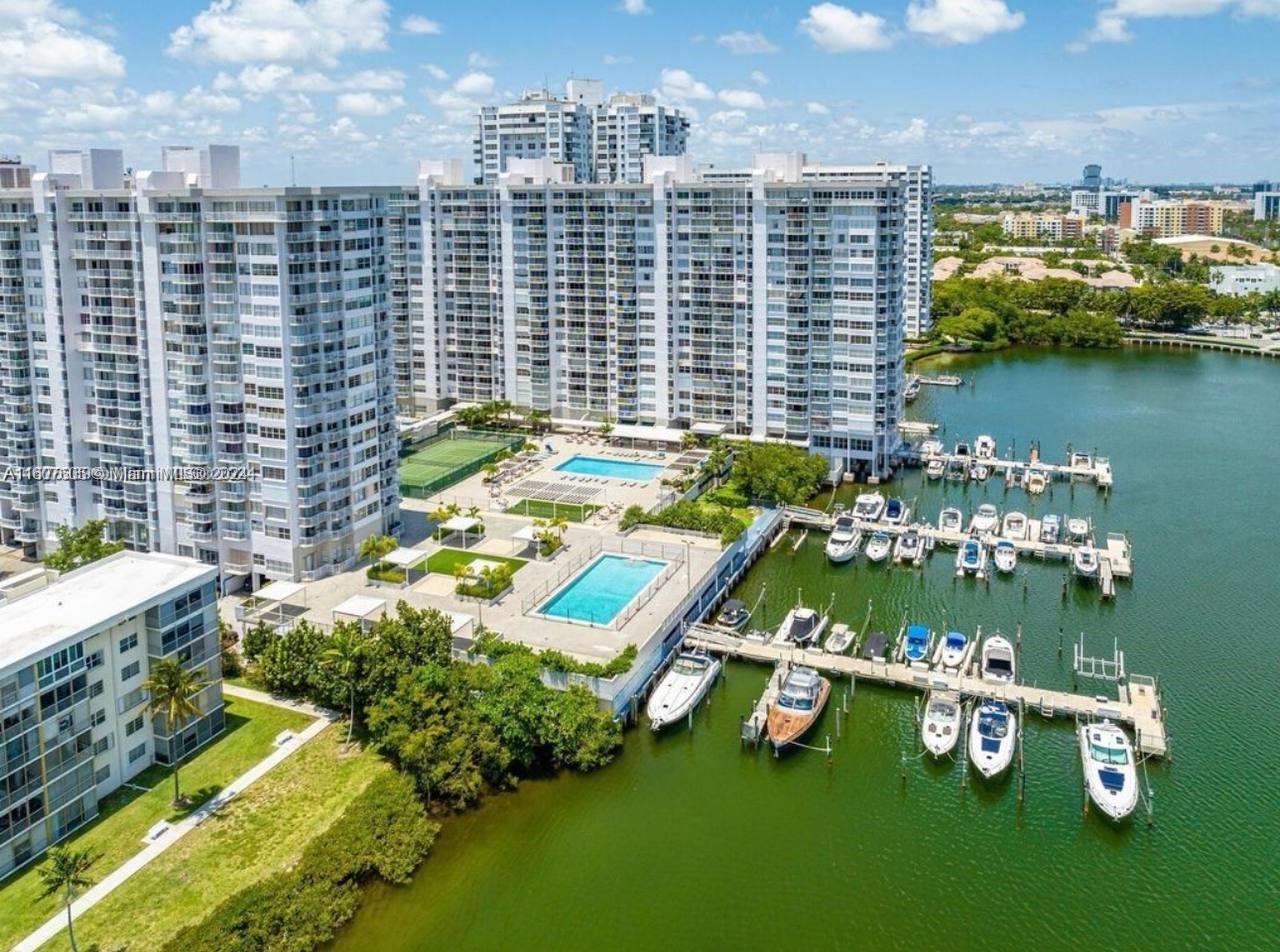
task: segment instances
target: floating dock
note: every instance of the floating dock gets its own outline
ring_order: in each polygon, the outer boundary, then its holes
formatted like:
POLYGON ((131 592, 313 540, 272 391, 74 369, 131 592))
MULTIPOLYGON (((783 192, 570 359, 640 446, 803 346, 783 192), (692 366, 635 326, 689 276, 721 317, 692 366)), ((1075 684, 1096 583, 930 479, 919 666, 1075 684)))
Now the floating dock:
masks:
POLYGON ((953 387, 958 387, 962 386, 964 382, 962 376, 945 374, 943 375, 919 375, 915 378, 921 385, 927 385, 953 387))
POLYGON ((991 472, 993 477, 1003 478, 1008 470, 1018 468, 1025 470, 1033 468, 1051 478, 1069 479, 1095 483, 1100 489, 1109 490, 1113 484, 1113 472, 1109 458, 1085 454, 1079 454, 1087 457, 1087 462, 1071 463, 1049 463, 1038 460, 1026 460, 947 453, 920 453, 919 458, 922 465, 938 459, 949 467, 954 464, 964 466, 966 470, 972 465, 981 464, 991 472))
POLYGON ((774 670, 767 683, 764 691, 753 707, 752 713, 742 722, 740 734, 743 740, 754 743, 758 743, 765 738, 768 710, 776 701, 791 665, 788 661, 780 660, 775 664, 774 670))

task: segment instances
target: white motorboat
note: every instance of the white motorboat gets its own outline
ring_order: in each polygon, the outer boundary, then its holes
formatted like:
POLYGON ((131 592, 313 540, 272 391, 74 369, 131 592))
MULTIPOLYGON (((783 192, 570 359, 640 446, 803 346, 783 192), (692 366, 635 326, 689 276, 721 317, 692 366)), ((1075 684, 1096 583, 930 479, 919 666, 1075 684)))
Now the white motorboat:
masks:
POLYGON ((1097 550, 1090 544, 1086 543, 1074 550, 1072 558, 1074 571, 1077 576, 1087 579, 1092 579, 1098 576, 1100 565, 1097 550))
POLYGON ((1047 486, 1048 482, 1047 476, 1043 470, 1038 468, 1033 467, 1028 469, 1024 477, 1024 487, 1030 494, 1037 495, 1043 493, 1047 486))
POLYGON ((1066 526, 1069 539, 1077 542, 1085 540, 1090 535, 1090 526, 1088 520, 1080 517, 1072 517, 1067 520, 1066 526))
POLYGON ((945 449, 942 441, 935 439, 927 439, 921 443, 921 454, 926 457, 940 455, 944 453, 945 449))
POLYGON ((917 376, 912 375, 907 378, 906 384, 903 394, 905 402, 911 402, 919 395, 921 388, 921 384, 917 376))
POLYGON ((1026 514, 1016 511, 1011 511, 1005 515, 1002 526, 1001 535, 1005 538, 1015 541, 1022 541, 1026 539, 1028 526, 1026 514))
POLYGON ((981 650, 981 675, 984 680, 1008 683, 1014 683, 1016 674, 1016 661, 1013 645, 1005 638, 998 634, 987 637, 983 642, 981 650))
POLYGON ((834 654, 841 654, 848 650, 854 639, 855 633, 849 626, 843 623, 833 625, 831 631, 823 645, 824 651, 834 654))
POLYGON ((894 560, 898 562, 916 562, 923 553, 923 538, 913 530, 909 530, 898 537, 894 546, 894 560))
POLYGON ((1012 465, 1007 468, 1005 472, 1005 483, 1006 489, 1015 486, 1024 486, 1025 471, 1023 466, 1017 465, 1012 465))
POLYGON ((1012 542, 1003 538, 998 540, 993 553, 993 560, 996 570, 1005 574, 1015 572, 1018 558, 1016 548, 1012 542))
POLYGON ((1016 744, 1017 726, 1016 716, 1002 700, 983 699, 972 717, 969 735, 969 757, 975 768, 985 779, 996 777, 1009 767, 1012 762, 1016 744))
POLYGON ((861 531, 857 528, 855 520, 851 515, 843 514, 836 518, 831 532, 825 545, 825 554, 830 561, 837 564, 849 561, 856 556, 862 537, 861 531))
POLYGON ((977 437, 974 446, 974 455, 981 459, 991 459, 995 457, 997 445, 993 437, 984 434, 977 437))
POLYGON ((960 705, 958 696, 952 692, 931 691, 927 699, 921 726, 922 740, 927 750, 935 757, 945 757, 955 747, 960 727, 960 705))
POLYGON ((786 615, 775 636, 775 642, 791 643, 800 646, 808 646, 816 643, 827 625, 827 618, 814 610, 803 606, 797 605, 786 615))
POLYGON ((906 629, 902 647, 904 661, 908 663, 923 661, 927 658, 931 641, 931 636, 927 626, 920 624, 911 624, 906 629))
POLYGON ((1041 518, 1041 524, 1040 541, 1049 544, 1056 544, 1059 539, 1061 523, 1060 517, 1055 514, 1047 514, 1041 518))
POLYGON ((909 514, 909 510, 901 498, 895 497, 891 497, 888 501, 884 510, 883 519, 886 523, 893 525, 898 525, 904 523, 909 514))
POLYGON ((956 565, 956 575, 976 574, 981 578, 985 576, 985 566, 987 555, 985 546, 976 539, 967 539, 957 552, 956 565))
POLYGON ((869 560, 875 562, 883 562, 889 555, 892 548, 891 538, 887 533, 878 531, 873 534, 866 547, 866 555, 869 560))
POLYGON ((944 461, 940 458, 934 458, 929 461, 926 468, 926 474, 929 479, 939 479, 944 475, 946 467, 944 461))
POLYGON ((962 531, 962 525, 963 515, 958 508, 948 507, 941 510, 939 515, 938 528, 944 532, 958 532, 962 531))
POLYGON ((877 521, 885 509, 885 497, 879 492, 859 494, 855 501, 853 513, 856 518, 865 521, 877 521))
POLYGON ((1097 723, 1078 726, 1079 744, 1086 785, 1090 799, 1112 821, 1122 821, 1135 810, 1139 797, 1139 792, 1133 747, 1124 731, 1108 719, 1097 723))
POLYGON ((648 701, 646 711, 652 731, 657 731, 667 725, 684 719, 702 699, 720 671, 722 665, 719 660, 704 653, 682 652, 655 688, 648 701))
POLYGON ((999 525, 999 513, 995 506, 989 503, 984 503, 979 506, 971 520, 970 529, 981 536, 995 531, 999 525))
POLYGON ((1075 469, 1080 469, 1091 470, 1095 464, 1092 455, 1086 452, 1082 452, 1076 451, 1071 454, 1070 461, 1070 466, 1075 469))
POLYGON ((964 633, 952 630, 946 633, 940 647, 940 662, 943 668, 957 669, 964 663, 969 644, 969 639, 964 633))
POLYGON ((962 481, 967 479, 968 473, 967 467, 963 459, 951 458, 948 463, 945 472, 945 479, 953 481, 962 481))
POLYGON ((970 465, 968 473, 970 479, 979 482, 984 481, 988 478, 989 472, 987 465, 976 462, 970 465))
POLYGON ((750 618, 750 611, 744 602, 737 599, 729 599, 723 605, 716 619, 716 625, 733 630, 738 630, 744 627, 750 618))

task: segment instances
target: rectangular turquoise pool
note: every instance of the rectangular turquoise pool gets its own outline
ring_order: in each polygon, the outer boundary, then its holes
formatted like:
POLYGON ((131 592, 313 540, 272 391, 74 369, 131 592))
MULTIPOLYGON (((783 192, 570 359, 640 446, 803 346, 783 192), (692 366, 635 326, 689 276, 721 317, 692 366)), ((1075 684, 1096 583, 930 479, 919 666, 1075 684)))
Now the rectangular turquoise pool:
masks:
POLYGON ((653 479, 666 467, 662 464, 655 464, 579 455, 575 455, 554 467, 555 471, 567 473, 620 479, 647 480, 653 479))
POLYGON ((537 611, 544 616, 603 625, 611 623, 617 614, 635 598, 669 564, 665 561, 630 557, 623 555, 605 554, 595 560, 554 593, 537 611))

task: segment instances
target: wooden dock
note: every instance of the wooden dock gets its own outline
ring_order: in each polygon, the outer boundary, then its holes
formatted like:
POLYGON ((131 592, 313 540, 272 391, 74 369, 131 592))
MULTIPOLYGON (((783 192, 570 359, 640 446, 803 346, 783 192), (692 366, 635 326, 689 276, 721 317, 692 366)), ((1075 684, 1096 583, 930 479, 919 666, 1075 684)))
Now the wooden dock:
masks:
POLYGON ((750 715, 741 724, 741 736, 743 740, 756 743, 764 739, 766 734, 768 710, 776 701, 791 665, 788 661, 778 660, 763 692, 756 702, 750 715))
POLYGON ((1031 685, 987 681, 976 675, 975 667, 961 672, 932 669, 923 663, 878 662, 843 654, 831 654, 817 648, 801 648, 791 644, 774 644, 745 639, 708 625, 691 626, 685 638, 685 645, 745 660, 775 665, 767 690, 742 728, 746 738, 747 723, 757 723, 762 731, 767 713, 766 695, 775 698, 787 665, 807 665, 830 675, 865 679, 921 691, 938 690, 953 691, 967 697, 998 698, 1016 707, 1020 703, 1046 717, 1106 718, 1133 726, 1136 749, 1144 756, 1163 758, 1169 753, 1163 709, 1155 679, 1131 674, 1125 683, 1118 685, 1118 697, 1090 696, 1031 685))
POLYGON ((1038 460, 1023 460, 995 457, 979 457, 972 455, 958 455, 945 453, 921 453, 919 457, 921 464, 925 465, 934 460, 939 460, 949 467, 954 463, 965 467, 966 471, 970 465, 979 464, 987 467, 994 477, 1004 478, 1006 471, 1015 468, 1028 469, 1033 467, 1050 478, 1071 479, 1094 483, 1101 489, 1110 489, 1113 484, 1113 471, 1109 458, 1090 455, 1088 463, 1049 463, 1038 460))

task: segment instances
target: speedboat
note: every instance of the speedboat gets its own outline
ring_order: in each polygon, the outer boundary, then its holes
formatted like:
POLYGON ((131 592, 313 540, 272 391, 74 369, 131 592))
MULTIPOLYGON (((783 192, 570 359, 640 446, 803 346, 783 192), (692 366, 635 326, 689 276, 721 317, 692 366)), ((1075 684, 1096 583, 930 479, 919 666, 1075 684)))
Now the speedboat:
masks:
POLYGON ((919 559, 923 551, 923 538, 913 530, 909 530, 898 537, 894 547, 894 560, 900 562, 914 562, 919 559))
POLYGON ((960 441, 960 442, 955 443, 952 455, 958 457, 966 457, 970 456, 970 448, 967 442, 960 441))
POLYGON ((919 394, 921 387, 919 379, 914 376, 910 376, 907 380, 903 395, 906 402, 912 402, 919 394))
POLYGON ((966 465, 963 460, 953 458, 948 461, 945 473, 946 479, 954 481, 962 481, 966 479, 968 474, 966 465))
POLYGON ((796 667, 786 674, 778 699, 769 706, 767 717, 767 730, 770 741, 775 751, 795 742, 816 723, 830 694, 830 682, 811 667, 796 667))
POLYGON ((975 539, 967 539, 958 552, 956 560, 957 575, 981 573, 986 557, 985 549, 981 543, 975 539))
POLYGON ((995 531, 999 524, 999 513, 995 506, 989 503, 984 503, 978 507, 971 521, 970 530, 979 534, 985 534, 995 531))
POLYGON ((901 499, 897 497, 891 497, 888 501, 883 514, 884 521, 895 526, 905 521, 909 511, 901 499))
POLYGON ((1082 541, 1086 539, 1090 532, 1090 528, 1088 520, 1080 517, 1070 517, 1066 522, 1068 537, 1073 541, 1082 541))
POLYGON ((979 705, 971 721, 969 737, 969 757, 977 771, 985 778, 993 778, 1008 768, 1012 761, 1016 742, 1017 724, 1016 716, 1002 700, 984 699, 979 705))
POLYGON ((844 622, 833 625, 830 633, 823 645, 824 651, 834 654, 842 654, 847 650, 854 640, 854 632, 844 622))
POLYGON ((970 465, 968 473, 970 479, 976 481, 985 481, 989 474, 988 467, 984 464, 976 462, 970 465))
POLYGON ((869 634, 862 646, 860 656, 866 660, 882 662, 886 661, 886 652, 888 640, 886 632, 881 631, 874 631, 869 634))
POLYGON ((843 563, 853 559, 856 555, 861 542, 862 534, 856 525, 855 519, 850 515, 844 514, 837 517, 830 534, 825 545, 825 554, 832 563, 843 563))
POLYGON ((745 626, 750 617, 750 611, 744 602, 736 599, 729 599, 723 605, 716 621, 717 626, 734 630, 738 630, 745 626))
POLYGON ((1057 544, 1059 537, 1061 524, 1060 517, 1055 514, 1046 514, 1041 521, 1041 526, 1040 541, 1049 544, 1057 544))
POLYGON ((891 537, 885 532, 877 531, 872 536, 866 547, 866 555, 869 560, 875 562, 882 562, 889 556, 892 546, 891 537))
POLYGON ((1076 451, 1071 454, 1070 461, 1070 467, 1077 469, 1092 469, 1094 464, 1092 455, 1086 452, 1082 452, 1076 451))
POLYGON ((1073 568, 1076 575, 1088 579, 1096 578, 1099 571, 1099 559, 1097 551, 1091 544, 1086 543, 1073 551, 1073 568))
POLYGON ((806 607, 797 605, 787 613, 775 636, 775 642, 788 642, 800 646, 806 646, 816 643, 827 623, 826 617, 819 615, 817 611, 806 607))
POLYGON ((975 441, 974 448, 974 455, 979 458, 984 459, 990 459, 995 457, 997 443, 994 438, 988 435, 979 435, 975 441))
POLYGON ((984 680, 1011 683, 1015 680, 1016 664, 1013 646, 1006 638, 998 634, 986 638, 983 642, 981 652, 981 675, 984 680))
POLYGON ((1005 515, 1002 526, 1001 535, 1006 538, 1015 541, 1025 540, 1027 532, 1027 518, 1025 514, 1015 511, 1011 511, 1005 515))
POLYGON ((964 662, 969 643, 968 637, 962 632, 953 630, 946 633, 941 646, 941 665, 945 668, 955 669, 960 667, 964 662))
POLYGON ((1121 728, 1107 719, 1097 723, 1078 726, 1079 743, 1086 785, 1090 799, 1106 816, 1115 821, 1123 820, 1133 812, 1139 799, 1139 793, 1133 749, 1129 740, 1121 728))
POLYGON ((685 718, 702 699, 721 669, 721 661, 704 653, 682 652, 648 698, 646 711, 652 731, 657 731, 670 724, 685 718))
POLYGON ((928 629, 923 624, 912 624, 907 627, 905 635, 904 648, 904 657, 909 662, 923 661, 927 657, 930 639, 928 629))
POLYGON ((1048 480, 1044 471, 1038 468, 1029 468, 1024 478, 1024 486, 1029 493, 1036 495, 1043 493, 1047 486, 1048 480))
POLYGON ((1005 475, 1005 484, 1006 488, 1024 485, 1025 473, 1024 467, 1017 465, 1007 467, 1005 475))
POLYGON ((923 743, 928 751, 936 757, 943 757, 953 749, 957 740, 960 723, 960 706, 958 696, 952 692, 931 691, 927 699, 921 730, 923 743))
POLYGON ((998 540, 993 553, 993 561, 997 571, 1007 574, 1015 571, 1017 564, 1017 550, 1013 543, 1006 539, 998 540))
POLYGON ((866 521, 875 521, 879 519, 885 507, 885 497, 879 492, 860 494, 855 501, 853 513, 856 518, 866 521))
POLYGON ((940 455, 944 453, 944 445, 941 440, 933 439, 927 439, 921 445, 921 454, 926 457, 940 455))
POLYGON ((946 468, 945 463, 941 458, 933 458, 928 463, 926 469, 926 475, 932 479, 937 479, 943 476, 946 468))
POLYGON ((956 508, 949 507, 942 510, 939 515, 938 528, 944 532, 958 532, 962 531, 962 521, 963 517, 961 511, 956 508))

